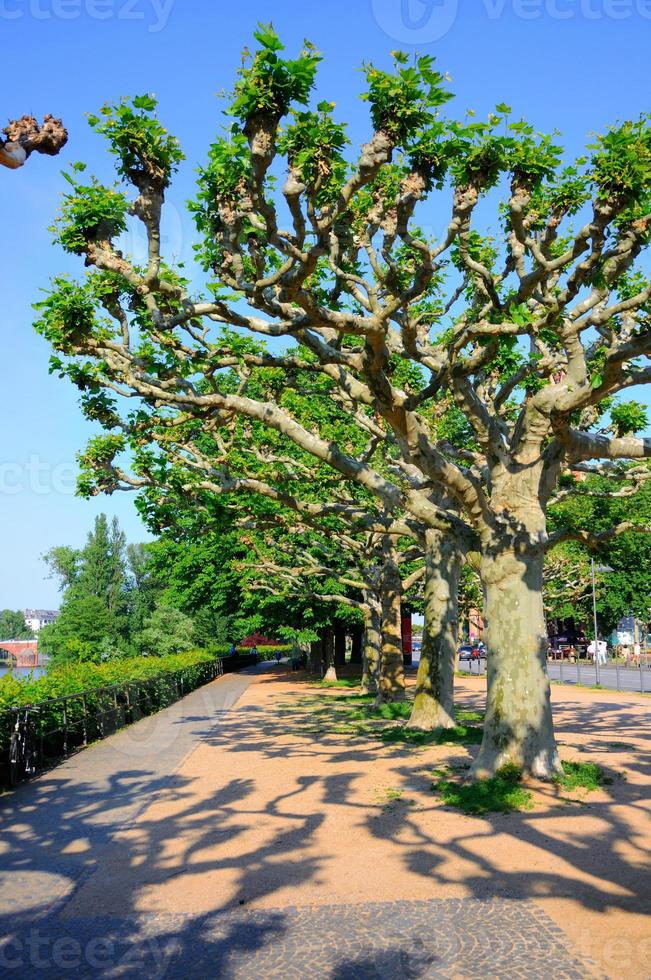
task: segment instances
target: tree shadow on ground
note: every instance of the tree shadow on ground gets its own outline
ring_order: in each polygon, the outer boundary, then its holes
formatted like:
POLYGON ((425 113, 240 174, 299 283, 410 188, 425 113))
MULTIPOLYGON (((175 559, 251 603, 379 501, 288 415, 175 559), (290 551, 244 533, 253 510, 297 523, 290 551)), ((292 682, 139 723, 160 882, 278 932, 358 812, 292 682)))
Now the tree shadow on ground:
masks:
MULTIPOLYGON (((437 837, 436 814, 441 804, 431 795, 431 820, 426 833, 415 811, 399 801, 380 815, 370 812, 365 819, 370 836, 387 841, 403 853, 403 862, 408 871, 431 880, 434 893, 437 884, 450 884, 443 869, 450 854, 458 858, 467 869, 461 883, 467 894, 484 897, 495 893, 524 899, 564 895, 593 910, 624 909, 637 912, 649 908, 648 871, 633 853, 621 846, 641 831, 632 831, 629 819, 635 811, 647 818, 650 776, 648 719, 644 704, 601 698, 595 692, 594 699, 557 703, 554 708, 556 728, 563 758, 595 759, 614 779, 613 784, 584 799, 569 796, 555 785, 537 784, 534 811, 467 818, 459 815, 458 832, 442 844, 437 837), (549 848, 565 866, 566 872, 539 867, 520 870, 499 867, 493 859, 490 842, 497 834, 525 843, 544 854, 549 848), (559 822, 567 826, 557 832, 559 822)), ((353 761, 369 765, 377 754, 388 752, 398 764, 396 788, 408 796, 417 784, 422 792, 429 792, 432 780, 431 769, 423 769, 422 752, 402 743, 378 745, 367 720, 365 730, 345 721, 347 696, 339 692, 304 693, 298 680, 295 710, 287 710, 287 700, 279 700, 280 709, 256 707, 252 713, 242 712, 229 732, 226 728, 215 735, 215 745, 237 740, 229 752, 259 751, 261 735, 265 756, 271 760, 280 756, 317 757, 328 766, 353 761)), ((471 761, 476 748, 450 746, 449 764, 459 766, 471 761)), ((464 692, 459 704, 468 712, 482 712, 483 694, 464 692)), ((359 807, 341 792, 335 800, 338 805, 359 807)), ((348 715, 357 718, 357 706, 348 715)))
MULTIPOLYGON (((292 680, 293 688, 261 705, 243 703, 231 709, 188 699, 188 713, 170 723, 184 726, 208 748, 237 758, 238 777, 219 780, 209 794, 197 795, 197 778, 184 771, 170 775, 163 766, 126 766, 99 783, 56 769, 1 802, 3 852, 0 861, 5 880, 0 905, 0 929, 8 938, 23 939, 39 921, 59 939, 67 930, 87 947, 95 939, 112 940, 116 950, 139 949, 148 964, 165 957, 170 944, 188 952, 197 975, 228 975, 231 957, 277 944, 287 925, 284 911, 259 911, 255 920, 230 921, 221 914, 260 902, 284 905, 287 889, 318 885, 330 862, 337 861, 337 840, 320 852, 312 844, 332 808, 353 810, 369 844, 387 845, 408 874, 427 882, 433 897, 450 884, 477 898, 508 897, 519 900, 563 895, 592 910, 642 910, 648 903, 648 880, 640 865, 620 844, 632 836, 628 814, 637 808, 646 813, 648 761, 629 751, 622 751, 630 781, 619 780, 586 808, 561 805, 557 789, 540 787, 535 812, 469 818, 459 815, 452 833, 441 836, 436 816, 442 808, 430 791, 431 771, 426 748, 385 744, 341 720, 361 706, 339 691, 319 690, 292 674, 265 677, 270 692, 292 680), (182 881, 187 894, 203 894, 209 911, 174 916, 162 911, 155 922, 142 920, 148 897, 182 881), (497 861, 492 843, 496 837, 526 844, 543 855, 551 849, 563 867, 506 867, 497 861), (397 799, 370 803, 360 797, 356 786, 379 756, 392 762, 397 799), (299 767, 292 782, 261 800, 257 771, 246 755, 259 756, 271 767, 276 759, 296 759, 299 767), (205 894, 217 870, 229 886, 221 894, 205 894), (599 828, 599 849, 594 846, 595 829, 583 823, 587 811, 599 828), (409 806, 409 796, 419 792, 427 802, 416 810, 409 806), (451 878, 450 857, 464 873, 451 878)), ((638 745, 646 718, 643 707, 598 700, 595 705, 576 702, 556 705, 558 739, 572 745, 577 732, 587 736, 581 758, 597 755, 615 740, 638 745)), ((447 763, 461 765, 472 758, 472 746, 447 746, 447 763)), ((468 712, 481 712, 483 699, 480 691, 463 694, 459 702, 468 712)), ((607 749, 609 763, 617 767, 618 750, 607 749)), ((90 753, 77 756, 82 769, 90 753)))

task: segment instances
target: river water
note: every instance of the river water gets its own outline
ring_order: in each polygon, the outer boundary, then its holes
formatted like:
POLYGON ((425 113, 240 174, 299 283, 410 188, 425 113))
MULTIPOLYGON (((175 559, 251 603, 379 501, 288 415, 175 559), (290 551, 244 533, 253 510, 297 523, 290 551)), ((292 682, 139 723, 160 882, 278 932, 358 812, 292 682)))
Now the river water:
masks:
POLYGON ((4 666, 0 666, 0 677, 1 677, 8 673, 12 673, 14 677, 27 679, 32 673, 36 678, 45 674, 45 667, 25 668, 12 668, 4 666))

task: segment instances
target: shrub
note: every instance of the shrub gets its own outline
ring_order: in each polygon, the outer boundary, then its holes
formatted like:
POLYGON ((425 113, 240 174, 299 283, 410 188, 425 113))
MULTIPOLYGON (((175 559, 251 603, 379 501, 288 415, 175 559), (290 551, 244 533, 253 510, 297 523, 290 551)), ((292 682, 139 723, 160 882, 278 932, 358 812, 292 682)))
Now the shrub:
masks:
POLYGON ((19 680, 8 674, 0 678, 0 710, 19 705, 37 704, 52 698, 57 698, 111 685, 150 679, 160 674, 183 670, 191 671, 215 658, 209 651, 201 650, 158 657, 132 657, 118 658, 102 663, 69 663, 50 666, 46 674, 40 677, 29 676, 28 680, 19 680))

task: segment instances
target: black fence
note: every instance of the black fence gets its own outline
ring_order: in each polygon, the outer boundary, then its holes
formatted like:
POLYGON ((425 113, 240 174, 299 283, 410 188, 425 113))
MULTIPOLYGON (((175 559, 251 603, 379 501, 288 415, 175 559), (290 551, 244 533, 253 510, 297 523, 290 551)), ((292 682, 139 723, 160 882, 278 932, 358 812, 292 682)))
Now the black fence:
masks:
MULTIPOLYGON (((232 672, 257 663, 255 655, 236 655, 212 660, 153 676, 145 680, 131 681, 46 700, 29 708, 28 732, 26 736, 27 748, 31 756, 30 775, 51 767, 74 751, 96 740, 104 738, 129 725, 172 704, 197 688, 228 672, 232 672)), ((23 721, 26 709, 23 705, 0 711, 0 785, 7 787, 16 781, 16 766, 11 764, 11 739, 17 723, 23 721)), ((18 778, 25 778, 25 771, 19 771, 18 778)))

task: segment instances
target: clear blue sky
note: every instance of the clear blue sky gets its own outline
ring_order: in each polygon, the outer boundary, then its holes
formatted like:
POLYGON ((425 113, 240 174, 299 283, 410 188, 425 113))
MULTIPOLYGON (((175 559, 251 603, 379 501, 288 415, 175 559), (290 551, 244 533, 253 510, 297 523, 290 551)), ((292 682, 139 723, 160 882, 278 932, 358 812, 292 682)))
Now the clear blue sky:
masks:
POLYGON ((54 544, 80 545, 99 510, 118 515, 131 541, 147 537, 128 494, 87 502, 72 493, 74 456, 87 440, 91 428, 80 419, 73 388, 47 374, 48 346, 33 333, 31 305, 51 275, 65 270, 78 274, 80 267, 51 245, 48 231, 64 182, 59 173, 66 162, 83 158, 99 176, 111 177, 102 141, 87 126, 84 114, 121 95, 156 92, 165 125, 179 136, 188 157, 171 194, 166 246, 178 257, 190 258, 193 230, 182 203, 192 192, 193 172, 221 121, 218 91, 231 86, 240 55, 258 20, 271 20, 291 50, 307 37, 325 54, 319 80, 320 94, 337 101, 341 118, 349 120, 354 140, 367 138, 366 109, 358 98, 362 80, 357 70, 362 59, 385 63, 392 48, 436 54, 439 67, 450 72, 459 106, 484 113, 504 99, 543 130, 559 128, 568 149, 578 153, 590 131, 649 109, 648 51, 651 38, 650 0, 383 0, 276 1, 172 0, 1 0, 0 17, 3 56, 2 117, 11 118, 27 112, 63 116, 71 137, 60 159, 33 157, 21 171, 0 171, 0 271, 4 352, 0 366, 0 515, 3 551, 0 573, 0 607, 54 606, 58 600, 54 583, 46 579, 40 555, 54 544))

